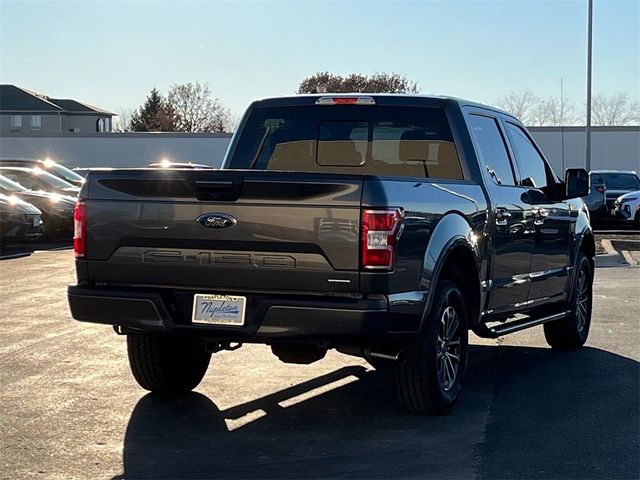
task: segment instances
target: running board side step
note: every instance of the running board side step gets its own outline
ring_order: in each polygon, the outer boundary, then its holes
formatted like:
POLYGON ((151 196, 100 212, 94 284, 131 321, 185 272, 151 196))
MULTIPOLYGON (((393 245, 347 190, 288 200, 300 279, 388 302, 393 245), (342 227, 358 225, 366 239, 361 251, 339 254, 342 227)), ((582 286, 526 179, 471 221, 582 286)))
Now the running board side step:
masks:
POLYGON ((528 318, 504 323, 504 324, 489 327, 485 324, 480 325, 474 329, 474 333, 483 338, 495 338, 520 331, 529 328, 549 322, 559 320, 564 318, 572 312, 568 311, 553 314, 541 317, 533 318, 528 318))

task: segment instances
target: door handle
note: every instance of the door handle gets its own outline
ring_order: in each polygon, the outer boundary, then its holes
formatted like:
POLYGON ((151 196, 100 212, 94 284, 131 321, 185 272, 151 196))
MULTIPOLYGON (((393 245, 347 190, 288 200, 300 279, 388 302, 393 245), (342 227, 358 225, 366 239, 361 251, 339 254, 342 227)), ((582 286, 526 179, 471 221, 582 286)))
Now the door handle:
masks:
POLYGON ((533 220, 534 225, 543 225, 546 217, 549 216, 550 213, 548 209, 541 207, 534 207, 532 210, 533 217, 534 221, 533 220))
POLYGON ((497 207, 495 210, 496 225, 500 226, 504 226, 508 225, 509 219, 510 219, 512 215, 506 208, 502 207, 497 207))

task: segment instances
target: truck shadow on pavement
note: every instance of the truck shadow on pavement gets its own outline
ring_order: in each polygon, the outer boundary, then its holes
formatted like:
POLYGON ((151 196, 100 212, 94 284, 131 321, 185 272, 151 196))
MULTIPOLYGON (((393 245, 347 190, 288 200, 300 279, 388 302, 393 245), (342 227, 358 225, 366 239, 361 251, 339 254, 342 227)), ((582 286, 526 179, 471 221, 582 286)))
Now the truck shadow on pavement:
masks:
POLYGON ((318 478, 322 477, 375 478, 638 478, 640 411, 639 362, 588 346, 573 353, 560 353, 544 348, 501 346, 471 346, 467 383, 461 403, 448 417, 422 417, 399 412, 390 377, 360 366, 346 367, 275 393, 222 411, 207 397, 196 392, 171 402, 149 394, 141 398, 132 413, 125 436, 123 453, 124 473, 113 478, 318 478), (311 392, 319 387, 324 393, 311 392), (336 381, 340 386, 330 389, 336 381))

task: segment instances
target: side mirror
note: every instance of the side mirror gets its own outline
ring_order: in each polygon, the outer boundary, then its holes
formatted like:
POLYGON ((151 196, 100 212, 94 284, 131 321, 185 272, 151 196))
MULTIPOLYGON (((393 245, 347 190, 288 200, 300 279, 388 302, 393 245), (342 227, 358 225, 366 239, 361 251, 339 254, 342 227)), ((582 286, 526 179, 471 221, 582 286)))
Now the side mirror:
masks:
POLYGON ((565 177, 564 181, 565 187, 565 199, 571 199, 586 196, 589 194, 589 174, 584 168, 570 168, 565 170, 565 177))

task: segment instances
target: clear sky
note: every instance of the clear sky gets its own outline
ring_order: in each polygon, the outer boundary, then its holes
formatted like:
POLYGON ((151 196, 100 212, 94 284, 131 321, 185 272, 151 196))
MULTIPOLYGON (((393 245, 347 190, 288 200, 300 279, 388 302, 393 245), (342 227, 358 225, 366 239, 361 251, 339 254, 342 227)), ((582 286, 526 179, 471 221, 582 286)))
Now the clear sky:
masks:
MULTIPOLYGON (((117 112, 139 106, 153 86, 165 93, 171 84, 192 81, 207 82, 220 100, 238 116, 252 99, 268 96, 294 94, 301 79, 322 69, 344 75, 351 73, 397 72, 419 82, 422 92, 459 96, 491 104, 506 93, 530 88, 540 96, 559 96, 560 78, 571 101, 583 106, 586 88, 587 0, 525 1, 430 1, 394 2, 358 1, 344 2, 314 1, 264 2, 182 1, 0 1, 0 83, 11 83, 55 97, 69 97, 117 112)), ((626 90, 634 101, 640 100, 640 0, 594 0, 593 92, 608 93, 626 90)))

